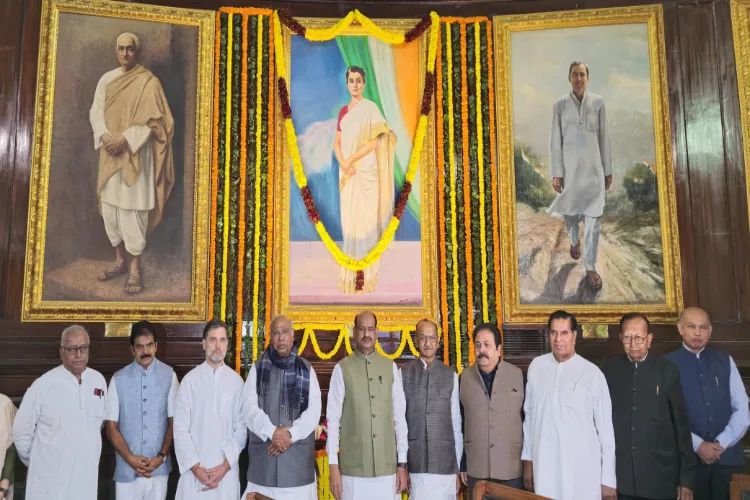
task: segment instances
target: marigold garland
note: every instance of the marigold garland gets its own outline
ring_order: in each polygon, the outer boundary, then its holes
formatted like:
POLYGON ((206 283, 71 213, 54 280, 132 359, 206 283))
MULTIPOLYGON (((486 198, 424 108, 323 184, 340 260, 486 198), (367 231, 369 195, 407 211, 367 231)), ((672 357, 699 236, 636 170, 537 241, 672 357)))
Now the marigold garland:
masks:
MULTIPOLYGON (((494 119, 495 113, 494 92, 493 94, 494 82, 493 53, 492 24, 490 20, 486 20, 487 55, 486 59, 488 63, 489 110, 490 144, 490 168, 491 176, 493 239, 494 274, 495 294, 495 307, 497 311, 501 307, 500 286, 500 277, 499 222, 497 202, 498 190, 496 167, 495 130, 495 124, 494 119)), ((496 322, 501 324, 501 312, 497 312, 496 322)), ((504 333, 501 328, 501 335, 504 333)))
MULTIPOLYGON (((221 17, 218 13, 216 17, 215 38, 215 61, 214 104, 213 115, 214 123, 214 137, 217 138, 219 134, 219 126, 220 66, 221 44, 221 17)), ((211 175, 211 199, 212 243, 216 238, 216 230, 218 199, 218 153, 219 141, 214 139, 213 146, 212 164, 211 175)), ((215 244, 210 244, 210 254, 209 267, 210 265, 209 285, 210 315, 213 316, 214 304, 215 283, 214 279, 216 271, 216 251, 215 244)))
POLYGON ((479 212, 480 218, 480 240, 482 275, 481 279, 482 293, 482 322, 489 322, 489 314, 487 302, 487 259, 486 236, 485 194, 484 173, 484 167, 483 118, 481 104, 482 100, 480 50, 480 26, 478 21, 474 23, 474 38, 475 76, 476 94, 478 155, 477 164, 478 162, 479 198, 480 208, 479 212))
MULTIPOLYGON (((303 329, 303 336, 300 342, 298 350, 299 354, 305 351, 308 341, 310 342, 316 355, 319 359, 326 360, 333 358, 338 352, 344 342, 348 354, 353 353, 350 338, 350 333, 349 328, 345 325, 340 324, 312 323, 304 323, 295 325, 299 328, 303 329), (336 343, 331 351, 326 353, 321 350, 314 330, 333 331, 339 331, 336 343)), ((392 360, 398 359, 403 353, 404 349, 408 346, 412 355, 418 357, 419 353, 414 344, 410 332, 414 327, 401 326, 393 329, 401 331, 401 337, 398 348, 392 355, 385 352, 377 339, 374 346, 378 353, 392 360)))
MULTIPOLYGON (((445 365, 449 364, 449 340, 447 290, 447 284, 445 236, 445 202, 444 198, 445 180, 445 175, 437 175, 438 185, 438 241, 440 254, 439 267, 440 285, 439 289, 440 295, 440 321, 442 325, 443 341, 443 358, 445 365)), ((436 75, 437 81, 436 85, 437 123, 438 165, 442 167, 445 161, 443 148, 444 140, 444 132, 442 74, 442 42, 438 46, 436 62, 436 75)))
MULTIPOLYGON (((291 117, 291 109, 286 79, 286 64, 284 59, 281 32, 282 17, 289 24, 288 19, 276 13, 274 17, 274 43, 276 55, 276 65, 279 93, 287 138, 287 142, 296 180, 302 194, 309 217, 322 241, 339 265, 356 272, 361 271, 377 261, 393 239, 404 210, 397 212, 398 206, 394 207, 394 212, 378 243, 364 258, 355 259, 343 253, 330 236, 320 220, 320 216, 315 205, 312 193, 303 191, 307 186, 307 181, 300 156, 296 133, 291 117)), ((413 149, 405 177, 410 186, 413 181, 417 171, 428 123, 429 105, 420 116, 413 149)), ((437 45, 437 31, 439 27, 439 16, 435 12, 430 13, 431 22, 431 33, 428 52, 428 73, 433 75, 425 78, 425 89, 423 94, 431 95, 434 84, 434 73, 437 45)), ((370 19, 355 9, 352 20, 356 19, 370 34, 387 43, 404 43, 404 35, 389 33, 376 26, 370 19)), ((313 30, 305 29, 305 38, 319 40, 331 39, 348 26, 347 17, 329 30, 313 30)))
POLYGON ((452 214, 450 231, 452 247, 453 306, 454 310, 453 319, 453 325, 456 342, 456 366, 459 376, 462 371, 462 363, 460 333, 460 313, 458 267, 457 244, 457 232, 455 216, 456 212, 456 192, 455 188, 456 180, 454 129, 453 90, 452 79, 453 65, 451 24, 446 22, 446 55, 448 78, 448 118, 449 124, 448 128, 449 134, 449 164, 451 169, 450 184, 450 209, 452 214))
POLYGON ((474 358, 473 330, 474 326, 473 303, 473 284, 471 218, 471 187, 469 165, 469 134, 468 97, 467 68, 467 45, 466 24, 461 22, 460 27, 461 85, 462 89, 461 96, 461 121, 462 139, 463 187, 465 242, 465 256, 466 262, 465 266, 466 278, 466 315, 468 339, 469 364, 473 364, 474 358))
MULTIPOLYGON (((264 347, 267 347, 270 341, 270 334, 269 336, 271 316, 268 312, 271 311, 273 266, 273 238, 274 234, 273 227, 274 189, 268 188, 266 193, 267 199, 267 218, 266 231, 267 241, 266 264, 266 313, 264 347)), ((268 122, 267 127, 268 148, 267 159, 267 186, 273 186, 274 172, 274 128, 273 124, 274 96, 275 94, 272 89, 268 91, 267 118, 268 122)), ((269 60, 268 65, 269 75, 268 77, 269 87, 273 87, 274 77, 274 50, 269 50, 269 60)), ((273 27, 269 25, 269 40, 268 47, 274 47, 273 41, 274 33, 273 27)))
MULTIPOLYGON (((223 217, 223 227, 222 272, 221 292, 220 316, 223 320, 226 316, 227 267, 228 257, 229 208, 230 204, 227 200, 230 187, 231 161, 231 141, 226 140, 225 147, 224 206, 223 217)), ((231 137, 231 105, 232 83, 233 23, 233 14, 229 13, 228 18, 227 42, 226 85, 227 88, 226 93, 225 113, 226 117, 225 124, 225 133, 227 138, 231 137)))
MULTIPOLYGON (((246 184, 247 140, 247 113, 243 111, 247 109, 247 97, 248 75, 247 63, 248 51, 248 16, 242 16, 242 62, 241 115, 240 138, 241 142, 240 155, 240 184, 239 191, 240 195, 239 206, 238 252, 237 257, 238 261, 237 272, 237 308, 236 317, 241 326, 243 316, 244 278, 245 229, 245 208, 244 197, 246 184)), ((235 371, 240 374, 241 364, 242 336, 241 328, 239 334, 235 331, 235 371)))

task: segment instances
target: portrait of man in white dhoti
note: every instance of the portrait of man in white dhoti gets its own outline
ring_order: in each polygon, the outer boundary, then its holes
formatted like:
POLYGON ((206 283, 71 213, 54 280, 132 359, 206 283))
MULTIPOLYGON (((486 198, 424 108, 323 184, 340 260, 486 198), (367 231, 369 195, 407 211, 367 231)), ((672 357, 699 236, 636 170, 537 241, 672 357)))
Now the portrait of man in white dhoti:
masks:
POLYGON ((211 148, 210 143, 212 91, 213 60, 200 46, 213 42, 214 15, 152 6, 140 10, 115 13, 112 8, 94 3, 83 6, 74 0, 56 0, 56 11, 51 13, 50 43, 54 39, 54 56, 46 59, 53 68, 51 83, 45 85, 45 118, 37 122, 37 139, 48 158, 35 157, 33 180, 45 179, 44 192, 34 196, 41 201, 30 212, 30 220, 44 218, 43 231, 32 238, 39 244, 27 256, 27 270, 36 269, 40 277, 26 280, 39 288, 33 303, 51 301, 88 319, 88 305, 99 310, 118 308, 120 303, 131 303, 117 312, 155 319, 162 313, 145 312, 166 303, 176 319, 205 318, 205 314, 192 312, 194 306, 204 310, 210 211, 209 206, 211 148), (179 22, 182 17, 199 21, 199 25, 179 22), (178 22, 156 22, 155 18, 174 20, 178 22), (33 259, 44 266, 29 266, 33 259))
MULTIPOLYGON (((363 93, 366 83, 366 71, 358 66, 350 66, 346 72, 346 85, 352 100, 340 109, 334 145, 334 152, 339 163, 339 183, 341 210, 341 223, 344 253, 356 259, 362 258, 377 245, 391 217, 394 206, 394 166, 397 137, 374 102, 364 97, 363 93)), ((343 293, 356 294, 356 272, 342 266, 339 274, 338 287, 343 293)), ((374 292, 378 279, 379 262, 375 262, 364 270, 364 283, 362 292, 374 292)))
POLYGON ((661 304, 666 298, 659 191, 657 187, 658 156, 652 88, 661 82, 653 79, 649 50, 649 35, 646 23, 586 26, 513 32, 510 36, 511 64, 510 74, 513 128, 509 154, 513 154, 518 288, 519 305, 564 304, 661 304))
POLYGON ((115 251, 115 262, 102 270, 98 277, 99 281, 107 281, 127 273, 124 290, 127 295, 139 294, 144 286, 140 261, 148 236, 161 220, 165 204, 175 183, 172 143, 174 132, 174 120, 159 79, 138 63, 140 39, 132 33, 122 33, 117 39, 115 50, 120 67, 104 74, 98 82, 90 114, 95 149, 99 150, 97 192, 106 234, 115 251))

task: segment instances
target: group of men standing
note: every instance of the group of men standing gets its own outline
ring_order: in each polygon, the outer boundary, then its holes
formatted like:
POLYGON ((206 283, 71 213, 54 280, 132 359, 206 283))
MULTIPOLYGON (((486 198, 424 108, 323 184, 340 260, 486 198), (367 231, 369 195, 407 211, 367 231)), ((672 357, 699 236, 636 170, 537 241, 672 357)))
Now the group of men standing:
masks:
MULTIPOLYGON (((337 500, 395 499, 408 488, 412 500, 455 499, 463 483, 472 490, 479 479, 527 489, 552 499, 728 499, 730 479, 742 462, 741 439, 750 424, 747 395, 732 357, 706 347, 712 331, 708 313, 691 307, 681 314, 678 326, 684 346, 663 358, 648 352, 653 338, 647 317, 638 313, 626 314, 619 323, 624 353, 600 369, 575 353, 577 326, 575 317, 562 310, 552 314, 547 322, 551 352, 532 360, 525 383, 522 370, 503 360, 501 333, 495 324, 478 324, 473 333, 477 361, 460 375, 436 357, 440 341, 436 324, 424 319, 415 326, 420 357, 401 366, 377 352, 377 317, 370 311, 359 312, 354 321, 355 350, 332 369, 327 405, 330 490, 337 500)), ((26 499, 96 499, 102 425, 117 452, 115 475, 117 500, 165 500, 173 443, 180 473, 176 499, 243 499, 256 492, 278 500, 316 500, 315 432, 322 410, 320 387, 313 366, 298 355, 292 320, 280 315, 271 322, 269 347, 251 368, 246 381, 223 363, 228 345, 227 325, 215 319, 204 325, 205 362, 191 370, 179 384, 173 369, 156 359, 157 333, 146 320, 133 325, 130 340, 134 361, 113 376, 108 389, 101 374, 87 367, 90 343, 85 328, 75 325, 63 331, 60 353, 63 364, 36 380, 25 396, 12 429, 19 457, 29 467, 26 499), (247 443, 249 456, 246 492, 240 497, 238 457, 247 443)))

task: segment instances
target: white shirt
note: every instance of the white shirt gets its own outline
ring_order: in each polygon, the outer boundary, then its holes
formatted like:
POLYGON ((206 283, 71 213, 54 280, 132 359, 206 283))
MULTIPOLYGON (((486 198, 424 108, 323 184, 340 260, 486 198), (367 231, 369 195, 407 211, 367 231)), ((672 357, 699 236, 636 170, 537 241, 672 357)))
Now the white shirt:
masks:
MULTIPOLYGON (((721 433, 717 436, 716 440, 725 450, 737 444, 743 437, 750 426, 750 410, 748 404, 748 398, 742 378, 732 357, 729 355, 730 367, 729 387, 730 391, 730 401, 732 412, 729 421, 721 433)), ((692 442, 695 453, 703 442, 703 439, 691 432, 692 442)), ((703 348, 696 352, 683 343, 683 347, 690 352, 694 354, 699 358, 703 348)))
MULTIPOLYGON (((345 384, 340 363, 335 366, 330 380, 326 413, 328 437, 326 443, 329 465, 337 465, 340 436, 340 428, 345 392, 345 384)), ((400 498, 395 492, 396 475, 366 478, 347 476, 342 476, 343 500, 379 500, 387 498, 400 498)), ((392 405, 393 409, 393 419, 397 448, 397 459, 399 463, 407 462, 408 444, 408 433, 405 415, 406 403, 401 378, 396 364, 393 363, 392 405)))
POLYGON ((601 485, 616 488, 615 461, 615 446, 610 395, 604 374, 594 364, 575 354, 569 359, 559 364, 551 353, 536 357, 529 366, 524 406, 523 443, 522 460, 531 460, 533 464, 534 492, 539 495, 562 500, 596 500, 601 498, 601 485))
MULTIPOLYGON (((108 390, 105 414, 105 420, 116 422, 119 422, 119 400, 116 386, 115 377, 112 377, 108 390)), ((172 418, 174 415, 174 408, 179 385, 178 379, 175 373, 173 372, 172 381, 168 395, 167 408, 168 418, 172 418)))
MULTIPOLYGON (((242 392, 242 415, 250 432, 265 440, 272 440, 273 434, 277 427, 273 425, 269 417, 258 405, 256 364, 252 364, 242 392)), ((293 423, 290 430, 292 443, 304 438, 314 432, 320 420, 322 407, 320 386, 314 369, 310 366, 310 379, 308 407, 293 423)), ((287 499, 292 500, 317 500, 317 485, 316 481, 304 486, 286 488, 268 487, 249 482, 244 496, 250 493, 260 493, 272 498, 279 500, 287 499)))
POLYGON ((239 483, 238 460, 247 438, 247 429, 242 421, 241 406, 242 377, 222 363, 215 371, 205 362, 190 371, 184 378, 178 390, 173 424, 174 432, 174 445, 181 476, 178 484, 176 500, 218 500, 239 498, 239 483), (225 457, 231 467, 216 489, 203 492, 204 485, 195 477, 191 469, 196 463, 207 469, 223 464, 225 457))
POLYGON ((46 373, 34 382, 25 394, 13 426, 13 439, 22 462, 29 467, 25 495, 28 500, 95 500, 97 496, 99 462, 101 450, 101 431, 106 403, 106 381, 100 373, 87 367, 81 375, 81 382, 61 364, 46 373))
MULTIPOLYGON (((448 474, 410 473, 411 490, 410 495, 411 500, 429 499, 436 500, 450 500, 456 498, 456 474, 448 474)), ((460 409, 458 375, 454 373, 454 382, 451 397, 451 418, 456 454, 456 463, 460 465, 463 452, 463 444, 462 423, 460 409)), ((420 358, 426 371, 427 367, 426 362, 420 358)))
MULTIPOLYGON (((155 202, 153 171, 153 150, 151 141, 147 140, 151 137, 151 128, 145 125, 136 125, 128 128, 122 134, 127 141, 131 153, 139 155, 141 170, 136 182, 131 186, 127 186, 122 179, 121 170, 114 174, 105 184, 102 189, 101 198, 103 202, 125 209, 136 210, 150 210, 154 208, 155 202)), ((106 126, 104 115, 106 98, 106 89, 109 84, 124 73, 123 67, 119 67, 104 74, 98 82, 90 112, 90 121, 94 137, 94 147, 96 151, 102 146, 101 137, 106 133, 110 133, 106 126)))

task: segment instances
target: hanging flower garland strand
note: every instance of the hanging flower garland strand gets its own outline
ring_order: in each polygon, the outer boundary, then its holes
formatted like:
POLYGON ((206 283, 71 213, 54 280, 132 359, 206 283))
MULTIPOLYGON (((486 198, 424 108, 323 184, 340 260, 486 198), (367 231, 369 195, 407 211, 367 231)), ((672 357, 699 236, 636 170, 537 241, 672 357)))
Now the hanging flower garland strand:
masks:
POLYGON ((420 159, 432 103, 432 96, 435 85, 434 75, 440 18, 434 11, 406 34, 396 34, 385 31, 356 9, 330 28, 324 29, 308 29, 284 11, 275 11, 274 16, 274 40, 276 61, 278 92, 295 179, 300 189, 309 219, 313 224, 322 241, 339 265, 356 272, 356 290, 361 292, 364 282, 364 269, 376 262, 394 238, 409 197, 420 159), (300 155, 296 133, 292 120, 292 114, 286 77, 286 65, 283 49, 281 27, 282 22, 291 32, 312 41, 322 41, 331 40, 350 26, 355 20, 373 36, 388 44, 398 44, 407 43, 416 39, 429 27, 430 31, 427 72, 425 78, 421 111, 413 148, 402 189, 391 219, 375 247, 363 259, 355 259, 343 253, 330 236, 322 222, 312 194, 308 186, 300 155))

